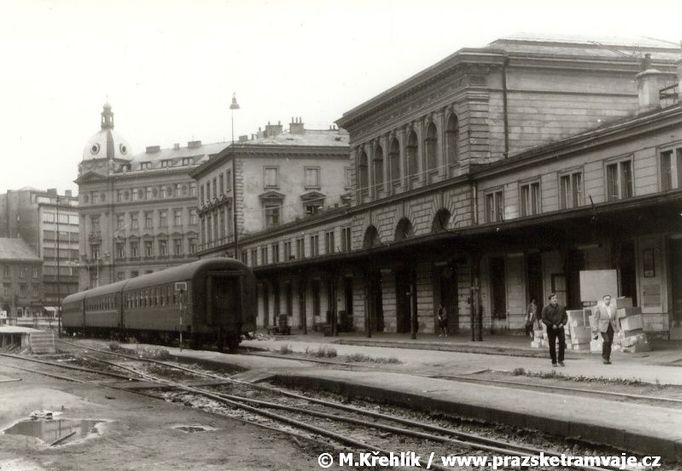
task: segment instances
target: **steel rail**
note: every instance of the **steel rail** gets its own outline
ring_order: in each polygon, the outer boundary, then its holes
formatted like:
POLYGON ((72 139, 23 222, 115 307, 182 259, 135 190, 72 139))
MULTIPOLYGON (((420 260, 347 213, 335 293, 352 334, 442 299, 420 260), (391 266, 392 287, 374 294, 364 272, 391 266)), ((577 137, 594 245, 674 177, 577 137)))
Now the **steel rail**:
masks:
MULTIPOLYGON (((287 396, 330 407, 399 423, 457 437, 477 441, 473 442, 462 440, 461 444, 469 447, 504 453, 512 452, 516 454, 522 453, 526 455, 537 455, 541 452, 548 456, 561 456, 560 453, 514 444, 515 449, 509 448, 509 443, 481 436, 476 434, 457 431, 435 425, 415 421, 320 399, 312 398, 280 389, 202 372, 159 360, 143 358, 116 352, 112 352, 91 347, 74 344, 63 340, 58 341, 104 354, 125 358, 129 360, 148 362, 191 373, 196 375, 225 380, 249 387, 287 396)), ((601 471, 616 468, 602 467, 604 468, 584 466, 578 468, 588 471, 601 471)), ((428 438, 437 441, 442 441, 443 437, 434 436, 428 438)), ((213 396, 220 397, 219 393, 205 391, 213 396)), ((178 385, 183 388, 199 389, 182 385, 178 385)), ((231 402, 237 402, 237 399, 224 399, 231 402)), ((245 398, 237 396, 238 400, 244 401, 245 398)), ((141 373, 132 370, 136 375, 141 373)), ((336 420, 340 420, 338 416, 334 416, 336 420)), ((364 421, 362 425, 368 425, 364 421)))

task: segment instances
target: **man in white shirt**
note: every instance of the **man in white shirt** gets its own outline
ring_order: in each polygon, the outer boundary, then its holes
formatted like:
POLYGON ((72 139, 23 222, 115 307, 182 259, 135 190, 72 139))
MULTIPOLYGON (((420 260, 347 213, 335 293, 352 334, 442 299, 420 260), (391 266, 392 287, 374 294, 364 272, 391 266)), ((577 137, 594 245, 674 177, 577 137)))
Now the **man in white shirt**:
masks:
POLYGON ((612 345, 615 332, 619 330, 615 307, 610 304, 612 296, 608 295, 603 296, 603 302, 598 306, 594 315, 595 319, 594 325, 596 329, 593 333, 597 340, 598 334, 600 331, 603 339, 602 352, 603 364, 611 364, 610 358, 612 345))

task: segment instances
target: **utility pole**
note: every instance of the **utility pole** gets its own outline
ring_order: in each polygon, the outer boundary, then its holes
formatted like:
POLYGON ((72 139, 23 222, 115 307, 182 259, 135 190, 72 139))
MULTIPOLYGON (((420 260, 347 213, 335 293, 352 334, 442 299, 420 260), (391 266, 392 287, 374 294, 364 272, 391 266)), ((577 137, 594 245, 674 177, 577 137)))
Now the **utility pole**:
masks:
POLYGON ((61 337, 61 317, 62 311, 60 279, 60 216, 59 209, 60 199, 57 193, 56 200, 56 237, 57 241, 56 246, 57 274, 57 301, 58 333, 58 337, 61 337))
POLYGON ((233 222, 234 244, 234 259, 239 259, 238 234, 237 198, 236 180, 237 166, 237 159, 234 147, 234 111, 241 109, 236 99, 236 94, 233 92, 232 102, 230 106, 231 116, 231 135, 232 167, 233 212, 233 222))

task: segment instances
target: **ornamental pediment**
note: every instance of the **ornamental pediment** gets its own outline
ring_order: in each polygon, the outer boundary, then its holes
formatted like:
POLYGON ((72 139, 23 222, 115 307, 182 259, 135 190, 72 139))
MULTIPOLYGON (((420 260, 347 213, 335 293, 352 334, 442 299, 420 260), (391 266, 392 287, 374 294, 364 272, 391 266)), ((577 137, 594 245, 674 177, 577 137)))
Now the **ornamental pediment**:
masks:
POLYGON ((266 201, 283 201, 285 197, 285 195, 279 192, 275 191, 268 191, 259 195, 259 199, 266 201))
POLYGON ((77 178, 74 182, 80 185, 80 184, 89 183, 102 182, 106 181, 106 176, 95 171, 88 171, 77 178))
POLYGON ((301 200, 305 202, 312 201, 322 200, 326 198, 326 195, 320 192, 316 191, 309 191, 300 195, 301 200))

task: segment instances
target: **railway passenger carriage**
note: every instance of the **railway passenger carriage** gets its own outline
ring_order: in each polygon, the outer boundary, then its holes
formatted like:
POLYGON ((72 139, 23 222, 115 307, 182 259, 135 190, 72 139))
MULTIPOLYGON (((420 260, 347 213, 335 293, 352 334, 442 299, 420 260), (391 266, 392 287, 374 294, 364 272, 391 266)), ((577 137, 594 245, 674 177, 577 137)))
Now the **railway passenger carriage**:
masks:
POLYGON ((239 261, 225 258, 205 259, 74 294, 64 299, 62 323, 66 332, 81 332, 87 335, 134 336, 142 340, 169 342, 178 338, 180 329, 195 348, 203 343, 216 343, 221 350, 225 344, 232 351, 238 347, 241 334, 255 330, 256 303, 255 278, 251 270, 239 261))

